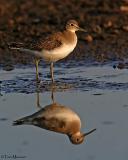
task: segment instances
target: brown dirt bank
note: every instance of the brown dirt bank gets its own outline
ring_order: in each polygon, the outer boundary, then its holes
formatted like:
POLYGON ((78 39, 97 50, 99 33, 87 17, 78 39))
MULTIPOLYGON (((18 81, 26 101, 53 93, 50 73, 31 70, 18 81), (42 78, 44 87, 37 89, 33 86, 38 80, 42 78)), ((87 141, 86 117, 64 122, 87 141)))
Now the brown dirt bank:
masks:
POLYGON ((67 0, 63 1, 57 0, 28 0, 30 1, 22 0, 0 0, 0 64, 2 65, 19 64, 17 63, 23 64, 30 63, 31 57, 17 52, 13 52, 8 49, 8 44, 12 42, 22 42, 24 46, 29 47, 29 45, 26 45, 39 38, 54 31, 61 29, 62 30, 66 21, 71 18, 78 20, 81 26, 87 28, 89 34, 78 33, 79 38, 80 40, 78 45, 73 54, 72 54, 66 59, 70 59, 74 58, 76 59, 91 58, 98 61, 114 60, 118 59, 125 60, 128 56, 128 51, 127 47, 128 41, 128 0, 92 0, 94 1, 86 0, 67 0))

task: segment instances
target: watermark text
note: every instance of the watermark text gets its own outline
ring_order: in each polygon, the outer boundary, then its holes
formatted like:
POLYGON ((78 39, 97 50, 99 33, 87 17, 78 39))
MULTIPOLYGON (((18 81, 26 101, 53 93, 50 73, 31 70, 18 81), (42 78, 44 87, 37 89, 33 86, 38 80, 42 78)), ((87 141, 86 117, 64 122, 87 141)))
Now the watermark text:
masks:
POLYGON ((22 156, 14 154, 0 154, 0 160, 11 159, 9 160, 14 159, 23 159, 28 158, 26 156, 22 156))

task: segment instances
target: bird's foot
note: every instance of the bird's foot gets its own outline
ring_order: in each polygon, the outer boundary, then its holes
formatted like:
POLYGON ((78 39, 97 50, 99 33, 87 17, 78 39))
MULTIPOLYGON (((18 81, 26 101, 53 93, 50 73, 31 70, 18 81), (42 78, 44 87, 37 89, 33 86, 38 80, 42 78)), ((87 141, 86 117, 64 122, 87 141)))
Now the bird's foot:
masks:
POLYGON ((51 89, 55 89, 57 87, 55 82, 53 80, 51 83, 51 89))
POLYGON ((36 77, 36 83, 39 84, 41 83, 41 79, 36 77))

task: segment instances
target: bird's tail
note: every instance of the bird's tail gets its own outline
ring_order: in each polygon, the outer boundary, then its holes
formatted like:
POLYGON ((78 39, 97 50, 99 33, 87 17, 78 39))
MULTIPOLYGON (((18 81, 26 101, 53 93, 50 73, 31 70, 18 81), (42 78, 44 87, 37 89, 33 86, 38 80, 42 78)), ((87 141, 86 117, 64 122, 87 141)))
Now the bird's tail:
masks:
POLYGON ((17 50, 21 52, 29 54, 34 56, 38 58, 42 58, 42 53, 38 51, 33 50, 21 47, 8 47, 12 50, 17 50))

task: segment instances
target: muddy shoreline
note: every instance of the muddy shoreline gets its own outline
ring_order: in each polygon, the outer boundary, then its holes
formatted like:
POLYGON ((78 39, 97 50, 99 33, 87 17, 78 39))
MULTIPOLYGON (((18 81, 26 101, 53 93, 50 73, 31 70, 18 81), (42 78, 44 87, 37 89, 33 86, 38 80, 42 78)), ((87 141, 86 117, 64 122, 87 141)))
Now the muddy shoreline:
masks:
POLYGON ((32 59, 29 55, 19 53, 16 51, 11 51, 8 47, 9 44, 13 42, 22 42, 24 47, 28 47, 31 43, 39 38, 57 30, 62 30, 64 25, 67 20, 73 18, 79 21, 82 27, 84 27, 88 30, 88 34, 78 33, 79 42, 76 48, 73 53, 69 55, 66 59, 62 60, 61 62, 68 60, 83 60, 87 61, 91 59, 93 61, 97 61, 102 63, 108 61, 113 61, 117 60, 122 61, 126 60, 128 57, 128 51, 127 47, 128 41, 128 3, 126 0, 115 0, 115 2, 111 3, 111 0, 106 0, 104 1, 100 0, 94 1, 86 0, 82 0, 78 1, 74 0, 69 1, 67 0, 63 2, 58 0, 41 0, 32 0, 28 1, 22 0, 1 0, 0 3, 0 63, 1 67, 11 66, 12 67, 17 64, 33 64, 32 59))

